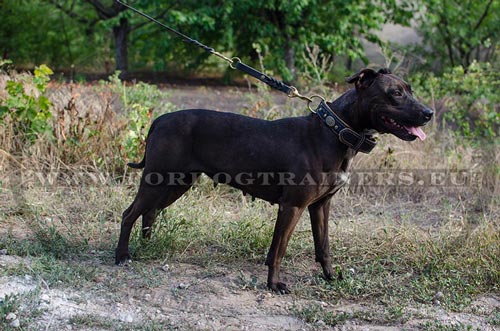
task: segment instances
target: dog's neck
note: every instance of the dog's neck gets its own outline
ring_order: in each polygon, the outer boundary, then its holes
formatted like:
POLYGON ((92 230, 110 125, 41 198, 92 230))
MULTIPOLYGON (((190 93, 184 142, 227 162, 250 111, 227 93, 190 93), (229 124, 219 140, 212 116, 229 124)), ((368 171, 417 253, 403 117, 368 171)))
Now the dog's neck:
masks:
POLYGON ((355 131, 360 133, 368 129, 366 123, 360 119, 362 118, 361 113, 362 109, 360 103, 359 94, 355 89, 351 89, 343 94, 339 97, 328 104, 333 111, 347 124, 355 131))

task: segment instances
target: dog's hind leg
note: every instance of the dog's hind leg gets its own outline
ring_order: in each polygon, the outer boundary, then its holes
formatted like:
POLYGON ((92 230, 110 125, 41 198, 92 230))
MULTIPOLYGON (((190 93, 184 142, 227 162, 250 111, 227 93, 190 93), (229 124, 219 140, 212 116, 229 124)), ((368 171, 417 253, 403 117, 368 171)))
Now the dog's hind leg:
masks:
POLYGON ((162 199, 159 201, 157 206, 152 210, 147 213, 142 215, 142 234, 143 238, 148 239, 151 237, 152 226, 159 212, 173 203, 178 199, 186 192, 188 191, 192 184, 187 185, 167 187, 164 193, 162 193, 162 199))
POLYGON ((128 248, 129 241, 132 228, 135 222, 139 216, 143 215, 143 237, 146 232, 146 237, 150 235, 148 232, 154 221, 158 212, 174 202, 186 192, 192 185, 172 187, 153 187, 142 184, 134 201, 128 209, 123 213, 120 234, 118 244, 115 253, 115 264, 123 263, 130 259, 128 248))
POLYGON ((130 235, 133 225, 137 219, 142 213, 141 209, 136 207, 138 198, 137 197, 127 210, 122 214, 122 218, 120 234, 118 243, 117 247, 115 251, 115 264, 121 264, 127 262, 130 258, 128 250, 128 246, 130 235))
POLYGON ((118 264, 123 263, 130 259, 128 248, 129 241, 132 228, 135 222, 139 216, 155 212, 155 208, 158 198, 162 193, 160 188, 152 187, 145 185, 142 182, 139 190, 132 204, 126 209, 122 215, 121 229, 118 244, 115 253, 115 263, 118 264))
POLYGON ((308 207, 310 215, 315 249, 316 262, 320 263, 322 267, 325 278, 329 280, 333 280, 333 270, 331 264, 328 230, 328 225, 329 215, 331 196, 329 196, 313 204, 308 207))
POLYGON ((146 214, 142 214, 142 237, 148 240, 151 236, 152 226, 157 216, 158 212, 155 208, 146 214))

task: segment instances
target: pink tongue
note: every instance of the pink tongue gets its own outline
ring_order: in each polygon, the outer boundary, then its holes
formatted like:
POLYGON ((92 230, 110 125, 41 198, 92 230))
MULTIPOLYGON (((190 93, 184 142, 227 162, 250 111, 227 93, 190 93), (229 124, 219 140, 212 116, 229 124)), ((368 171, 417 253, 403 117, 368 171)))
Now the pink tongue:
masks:
POLYGON ((423 141, 426 139, 426 135, 420 127, 406 127, 405 125, 405 129, 407 129, 409 133, 416 136, 422 141, 423 141))

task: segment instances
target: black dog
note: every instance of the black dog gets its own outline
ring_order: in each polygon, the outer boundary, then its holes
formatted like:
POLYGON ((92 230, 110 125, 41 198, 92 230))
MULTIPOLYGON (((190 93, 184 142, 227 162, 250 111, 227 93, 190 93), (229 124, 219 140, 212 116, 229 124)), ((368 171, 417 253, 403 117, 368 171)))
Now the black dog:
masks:
POLYGON ((270 249, 265 263, 269 267, 267 285, 271 290, 288 294, 287 286, 279 279, 280 265, 292 233, 303 211, 308 208, 311 220, 315 247, 316 261, 320 263, 327 279, 333 278, 329 248, 328 223, 331 198, 345 183, 352 158, 359 152, 369 152, 375 145, 371 132, 391 133, 404 140, 425 139, 425 134, 419 127, 425 125, 432 117, 433 111, 415 100, 409 85, 386 69, 379 70, 363 69, 345 81, 356 84, 353 88, 331 103, 322 103, 316 114, 301 117, 267 121, 229 113, 204 110, 186 110, 162 115, 154 121, 149 132, 144 160, 137 164, 128 164, 134 168, 144 168, 137 196, 129 208, 124 211, 119 240, 116 252, 116 264, 129 260, 128 244, 132 226, 139 216, 143 216, 143 236, 148 237, 157 212, 171 204, 185 193, 196 180, 197 176, 204 173, 217 182, 223 182, 240 189, 245 193, 280 205, 270 249))

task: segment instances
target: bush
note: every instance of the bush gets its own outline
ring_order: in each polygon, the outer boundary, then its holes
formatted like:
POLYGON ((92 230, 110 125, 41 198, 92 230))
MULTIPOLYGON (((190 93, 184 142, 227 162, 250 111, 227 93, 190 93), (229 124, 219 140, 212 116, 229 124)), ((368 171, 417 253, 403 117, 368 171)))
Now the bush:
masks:
MULTIPOLYGON (((0 124, 5 127, 10 127, 15 140, 19 143, 13 146, 16 148, 22 146, 26 143, 32 143, 41 135, 48 136, 52 135, 51 125, 52 121, 51 104, 47 97, 43 95, 50 79, 49 76, 53 73, 51 69, 45 65, 41 65, 35 69, 34 74, 23 75, 9 74, 5 86, 7 96, 0 98, 0 124)), ((11 61, 2 61, 3 64, 7 64, 11 61)))
POLYGON ((500 74, 492 68, 489 63, 474 62, 467 68, 458 66, 438 77, 432 73, 418 74, 412 79, 416 91, 419 96, 436 106, 438 119, 442 120, 443 124, 450 127, 454 131, 470 140, 493 140, 499 137, 500 119, 500 95, 498 91, 500 87, 500 74))
POLYGON ((44 167, 48 165, 58 167, 60 160, 62 167, 77 165, 90 164, 114 174, 122 174, 127 162, 141 160, 143 153, 146 136, 152 120, 157 114, 171 111, 175 108, 166 101, 168 95, 156 86, 140 82, 131 84, 118 79, 119 71, 97 86, 90 87, 84 84, 68 84, 61 86, 54 82, 53 91, 46 92, 52 70, 45 65, 41 65, 35 69, 33 74, 27 73, 18 73, 12 70, 2 69, 10 65, 12 61, 0 59, 0 136, 1 149, 22 163, 30 162, 34 165, 44 167), (52 161, 45 162, 48 156, 52 161))
POLYGON ((163 100, 167 97, 166 93, 161 91, 157 86, 141 82, 130 85, 119 79, 120 72, 118 70, 115 74, 109 77, 109 82, 101 84, 119 96, 122 106, 124 119, 127 123, 126 128, 121 134, 119 138, 121 156, 124 160, 135 161, 142 159, 145 142, 150 125, 154 117, 161 113, 170 112, 174 109, 173 105, 163 100))

